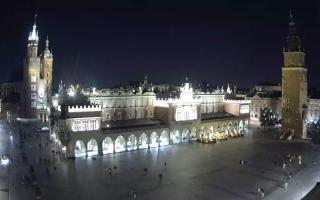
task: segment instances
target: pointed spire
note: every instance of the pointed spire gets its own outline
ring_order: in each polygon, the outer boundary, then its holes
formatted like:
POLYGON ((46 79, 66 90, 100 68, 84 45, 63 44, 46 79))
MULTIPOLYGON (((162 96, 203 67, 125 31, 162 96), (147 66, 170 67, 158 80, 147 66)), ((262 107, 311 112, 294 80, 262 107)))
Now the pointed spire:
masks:
POLYGON ((45 43, 44 57, 47 58, 52 58, 52 53, 49 49, 49 41, 48 36, 47 34, 46 45, 45 43))
POLYGON ((290 20, 289 25, 291 26, 295 26, 295 24, 293 20, 293 14, 291 9, 290 8, 289 14, 290 20))
POLYGON ((48 35, 47 35, 45 48, 48 49, 49 49, 49 42, 48 35))
POLYGON ((295 21, 294 23, 293 18, 293 13, 291 9, 289 12, 289 34, 286 40, 286 43, 284 48, 284 52, 288 52, 303 51, 303 49, 300 37, 299 36, 297 33, 295 21))
POLYGON ((34 25, 32 25, 36 27, 36 24, 37 14, 35 14, 34 19, 34 25))
POLYGON ((29 33, 29 38, 28 36, 29 44, 27 45, 31 46, 29 45, 33 45, 37 46, 38 44, 38 40, 39 40, 37 28, 36 21, 37 15, 35 15, 33 27, 32 32, 29 33))

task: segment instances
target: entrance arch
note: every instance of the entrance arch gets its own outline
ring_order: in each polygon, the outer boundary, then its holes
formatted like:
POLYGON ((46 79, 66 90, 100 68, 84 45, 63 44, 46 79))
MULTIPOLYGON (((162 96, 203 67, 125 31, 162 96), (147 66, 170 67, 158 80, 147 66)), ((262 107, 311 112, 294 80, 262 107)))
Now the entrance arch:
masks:
POLYGON ((158 136, 156 132, 153 132, 150 137, 150 142, 149 146, 152 147, 158 147, 159 145, 159 141, 158 136))
POLYGON ((237 121, 235 121, 234 124, 234 128, 237 132, 239 127, 239 126, 237 121))
POLYGON ((182 142, 188 142, 190 138, 190 134, 188 129, 184 129, 182 132, 182 142))
POLYGON ((115 141, 115 152, 122 152, 126 150, 125 138, 121 135, 117 137, 115 141))
POLYGON ((178 144, 180 141, 180 134, 179 130, 177 130, 171 133, 171 139, 173 144, 178 144))
POLYGON ((102 144, 103 154, 113 153, 114 149, 114 145, 112 139, 110 137, 106 137, 103 141, 102 144))
POLYGON ((224 132, 227 131, 227 124, 225 122, 222 127, 222 131, 224 132))
POLYGON ((161 135, 160 136, 160 146, 164 146, 169 144, 169 140, 168 133, 166 131, 162 131, 161 135))
POLYGON ((87 155, 90 156, 98 155, 98 145, 95 139, 90 139, 87 144, 87 155))
POLYGON ((132 134, 132 135, 129 136, 127 140, 127 150, 129 151, 136 150, 137 148, 137 140, 136 136, 132 134))
POLYGON ((242 131, 243 131, 243 127, 244 129, 243 125, 243 121, 241 120, 239 124, 239 130, 242 131))
POLYGON ((144 133, 142 133, 139 138, 139 144, 138 142, 139 148, 139 149, 143 149, 148 148, 148 136, 144 133))
POLYGON ((75 144, 75 157, 82 157, 86 155, 86 148, 84 142, 81 140, 77 140, 75 144))
POLYGON ((249 125, 249 121, 247 120, 245 120, 244 129, 247 130, 249 125))
POLYGON ((233 127, 232 122, 229 122, 228 127, 228 131, 234 130, 233 129, 233 127))
POLYGON ((196 140, 197 138, 196 128, 194 126, 191 130, 190 138, 193 140, 196 140))

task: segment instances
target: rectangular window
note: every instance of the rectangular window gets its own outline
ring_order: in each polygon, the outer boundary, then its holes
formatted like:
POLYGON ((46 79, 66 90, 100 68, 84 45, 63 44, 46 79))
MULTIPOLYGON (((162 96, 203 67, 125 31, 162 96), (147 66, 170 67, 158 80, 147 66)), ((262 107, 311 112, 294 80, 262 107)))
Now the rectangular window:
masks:
POLYGON ((73 124, 73 131, 75 132, 82 131, 82 125, 81 121, 74 121, 73 124))
POLYGON ((31 76, 31 82, 34 83, 36 82, 36 76, 31 76))
POLYGON ((37 102, 33 101, 31 103, 31 108, 36 108, 36 103, 37 102))
POLYGON ((31 93, 31 99, 35 100, 37 96, 36 97, 36 93, 31 93))
POLYGON ((31 84, 31 91, 36 91, 36 85, 35 84, 31 84))

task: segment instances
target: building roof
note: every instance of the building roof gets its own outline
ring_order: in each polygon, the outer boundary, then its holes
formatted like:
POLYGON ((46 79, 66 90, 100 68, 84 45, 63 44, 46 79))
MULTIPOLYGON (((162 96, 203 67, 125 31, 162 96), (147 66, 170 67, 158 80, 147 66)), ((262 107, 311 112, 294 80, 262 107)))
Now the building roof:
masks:
POLYGON ((221 119, 231 118, 235 117, 235 116, 229 113, 225 112, 218 112, 214 113, 202 113, 201 115, 201 119, 205 121, 206 120, 221 119))
POLYGON ((131 120, 123 120, 111 121, 107 121, 102 123, 102 129, 107 131, 108 130, 114 130, 133 129, 137 129, 141 128, 146 129, 147 127, 156 128, 161 125, 164 125, 164 123, 157 119, 133 119, 131 120), (109 127, 106 126, 109 125, 109 127))

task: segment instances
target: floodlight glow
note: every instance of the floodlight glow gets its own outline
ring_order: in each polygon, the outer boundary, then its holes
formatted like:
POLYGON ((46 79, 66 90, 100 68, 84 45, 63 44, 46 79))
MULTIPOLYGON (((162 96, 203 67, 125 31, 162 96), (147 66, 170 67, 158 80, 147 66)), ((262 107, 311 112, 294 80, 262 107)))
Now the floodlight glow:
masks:
POLYGON ((1 159, 1 160, 0 164, 4 166, 7 166, 10 162, 9 158, 5 156, 4 155, 1 159))
POLYGON ((69 91, 68 94, 70 96, 75 96, 75 92, 73 91, 69 91))

